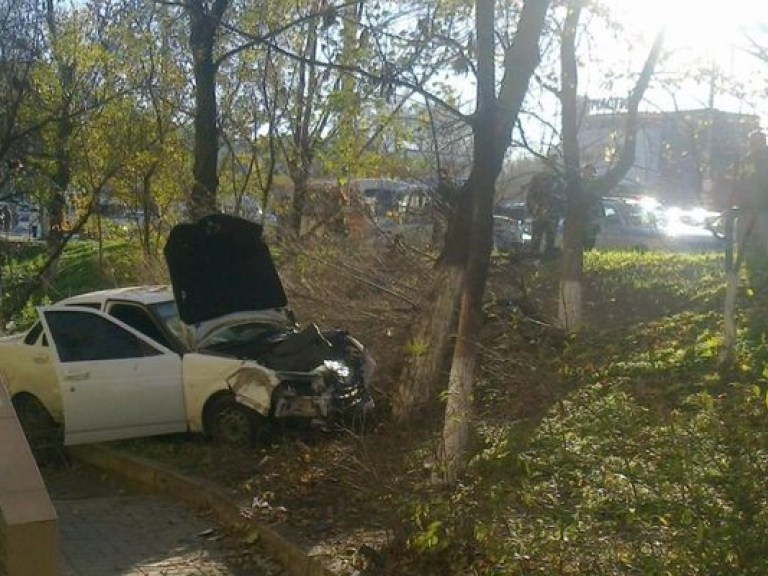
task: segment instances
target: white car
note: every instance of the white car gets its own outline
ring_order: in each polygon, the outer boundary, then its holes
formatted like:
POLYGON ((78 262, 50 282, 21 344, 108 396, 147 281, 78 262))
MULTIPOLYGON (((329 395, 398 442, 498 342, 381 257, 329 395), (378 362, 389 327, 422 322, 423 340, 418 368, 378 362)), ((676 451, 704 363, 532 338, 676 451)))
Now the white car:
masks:
POLYGON ((63 431, 63 441, 68 445, 188 431, 207 433, 223 443, 241 446, 256 443, 270 419, 297 417, 328 423, 344 417, 365 415, 373 407, 368 387, 374 363, 361 344, 342 330, 320 331, 313 323, 301 331, 292 318, 259 225, 216 214, 194 225, 181 225, 173 230, 165 251, 174 287, 148 286, 108 290, 81 295, 38 309, 39 320, 27 333, 0 339, 0 382, 7 388, 31 443, 50 441, 53 433, 63 431), (196 248, 192 273, 183 266, 187 249, 196 248), (216 287, 227 287, 219 298, 207 291, 216 287), (221 235, 233 225, 237 233, 222 239, 221 235), (247 235, 246 250, 235 250, 242 242, 242 234, 247 235), (201 245, 194 247, 187 243, 198 235, 201 245), (202 274, 206 261, 214 263, 202 274))

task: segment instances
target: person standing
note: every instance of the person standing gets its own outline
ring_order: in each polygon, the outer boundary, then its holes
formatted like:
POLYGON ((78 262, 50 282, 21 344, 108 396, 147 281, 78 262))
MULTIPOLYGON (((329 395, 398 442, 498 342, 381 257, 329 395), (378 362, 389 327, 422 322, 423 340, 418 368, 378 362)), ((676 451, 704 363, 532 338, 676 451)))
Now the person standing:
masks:
POLYGON ((741 207, 762 212, 768 210, 768 147, 765 133, 758 129, 749 135, 748 150, 743 166, 742 181, 741 207))
POLYGON ((7 205, 2 205, 0 208, 0 231, 5 234, 7 234, 10 232, 12 225, 11 221, 12 217, 11 211, 7 205))
POLYGON ((586 220, 584 224, 583 246, 584 250, 591 250, 595 247, 600 230, 601 222, 604 216, 604 209, 601 196, 598 192, 595 182, 597 173, 594 165, 590 163, 584 166, 581 177, 583 192, 583 197, 586 204, 586 220))
POLYGON ((532 250, 535 254, 554 255, 557 230, 557 226, 564 213, 564 186, 561 178, 552 170, 535 173, 527 187, 526 206, 532 218, 532 250))
POLYGON ((736 202, 741 221, 738 227, 739 243, 743 248, 749 281, 757 297, 765 298, 768 304, 768 147, 765 133, 758 130, 749 134, 748 150, 743 162, 740 166, 736 202))

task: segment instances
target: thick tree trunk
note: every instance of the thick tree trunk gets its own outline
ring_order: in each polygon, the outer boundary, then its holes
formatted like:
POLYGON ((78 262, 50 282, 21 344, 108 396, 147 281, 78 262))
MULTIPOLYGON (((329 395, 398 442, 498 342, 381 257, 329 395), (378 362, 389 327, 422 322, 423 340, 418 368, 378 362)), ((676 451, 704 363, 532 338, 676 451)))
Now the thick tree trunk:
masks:
MULTIPOLYGON (((66 194, 71 181, 71 160, 67 152, 72 131, 72 125, 69 113, 70 105, 68 101, 63 107, 62 117, 59 121, 55 172, 53 176, 53 189, 46 205, 48 220, 48 229, 46 233, 46 243, 49 255, 55 253, 63 240, 64 232, 66 205, 66 194)), ((55 272, 55 265, 51 270, 55 272)))
MULTIPOLYGON (((56 274, 58 267, 58 258, 64 242, 64 231, 66 208, 66 196, 72 177, 72 159, 69 150, 74 129, 72 113, 72 100, 75 89, 75 64, 57 56, 58 78, 62 97, 60 105, 60 116, 57 122, 57 128, 55 148, 55 169, 52 177, 53 189, 45 205, 47 220, 47 230, 43 229, 46 223, 41 213, 40 232, 45 235, 46 246, 50 265, 41 272, 40 280, 43 284, 48 283, 56 274)), ((54 39, 59 35, 53 3, 49 0, 46 4, 48 28, 49 32, 54 39)))
POLYGON ((469 424, 466 399, 470 396, 476 358, 475 333, 482 311, 482 301, 492 241, 492 205, 495 180, 501 169, 503 159, 511 141, 511 133, 528 86, 528 82, 539 61, 538 44, 550 0, 526 0, 515 41, 506 51, 504 61, 505 72, 497 100, 495 96, 494 63, 493 59, 494 1, 478 0, 476 4, 478 38, 483 37, 482 73, 479 78, 478 109, 473 127, 476 139, 472 172, 467 184, 462 188, 448 226, 445 245, 438 264, 447 273, 447 280, 436 288, 444 292, 436 302, 436 308, 427 309, 416 333, 415 342, 430 342, 425 354, 409 358, 402 373, 393 404, 396 419, 403 421, 418 413, 422 402, 429 403, 435 396, 435 383, 450 349, 453 319, 462 293, 459 333, 464 342, 454 354, 450 380, 451 422, 456 414, 466 417, 459 423, 450 422, 451 428, 445 431, 449 454, 443 445, 441 454, 442 463, 450 466, 449 476, 455 476, 464 465, 467 435, 461 432, 469 424), (477 194, 485 194, 485 200, 479 200, 480 212, 476 212, 477 194), (495 114, 500 107, 504 114, 495 114))
POLYGON ((582 282, 581 277, 573 276, 570 278, 561 278, 558 297, 558 315, 562 328, 571 333, 581 327, 583 321, 582 308, 582 282))
POLYGON ((443 483, 454 483, 463 472, 469 459, 469 437, 472 407, 472 392, 478 355, 477 338, 481 326, 482 306, 492 245, 493 223, 493 202, 496 180, 501 170, 504 157, 511 141, 511 134, 531 77, 540 60, 539 43, 550 0, 527 0, 523 5, 514 42, 505 52, 504 67, 506 71, 496 98, 494 25, 495 19, 493 0, 475 0, 476 19, 478 86, 478 105, 473 124, 474 144, 472 169, 468 182, 468 190, 472 195, 468 254, 458 327, 450 378, 440 457, 443 483))
POLYGON ((582 300, 582 288, 584 245, 584 233, 587 221, 587 205, 581 181, 577 169, 569 167, 566 160, 566 188, 568 196, 568 204, 563 241, 563 250, 558 299, 558 318, 560 327, 569 332, 578 331, 582 326, 583 321, 582 300))
POLYGON ((558 308, 559 319, 561 326, 568 331, 577 331, 582 325, 582 303, 583 243, 587 212, 580 171, 580 152, 578 138, 578 67, 575 42, 581 13, 585 0, 571 0, 564 24, 561 43, 561 85, 563 158, 566 192, 568 201, 563 242, 563 257, 559 291, 558 308))
POLYGON ((427 304, 424 308, 413 331, 411 348, 413 352, 407 359, 399 378, 399 382, 392 400, 392 409, 395 420, 402 423, 432 404, 435 399, 439 376, 446 364, 456 325, 456 310, 463 284, 464 270, 462 266, 452 265, 444 265, 439 267, 427 304))
POLYGON ((456 329, 458 312, 466 271, 466 263, 471 229, 472 189, 465 185, 459 192, 455 202, 450 211, 443 249, 438 259, 436 279, 428 295, 429 304, 424 307, 412 338, 415 350, 424 350, 406 358, 393 400, 393 414, 396 420, 402 423, 421 413, 437 399, 438 383, 450 357, 456 329))
POLYGON ((474 302, 470 290, 465 290, 462 298, 459 322, 459 335, 455 345, 449 380, 442 440, 441 467, 443 475, 442 480, 447 484, 454 484, 467 464, 470 441, 470 424, 472 416, 472 393, 477 357, 477 347, 474 339, 478 322, 474 302))
POLYGON ((302 229, 302 224, 304 219, 309 192, 308 191, 308 180, 306 176, 298 177, 293 179, 294 187, 291 207, 290 222, 290 228, 297 238, 301 237, 302 229))
MULTIPOLYGON (((471 187, 475 192, 472 232, 465 278, 463 284, 457 334, 448 386, 447 400, 442 440, 441 467, 444 483, 453 484, 462 473, 468 460, 470 447, 469 436, 472 413, 472 395, 478 352, 477 342, 481 326, 483 300, 488 273, 490 254, 492 246, 492 214, 495 183, 498 172, 493 169, 494 158, 488 153, 489 160, 476 162, 478 177, 471 187)), ((475 149, 483 157, 491 141, 483 143, 481 138, 476 138, 475 149)), ((489 111, 487 120, 492 120, 494 111, 489 111)))
POLYGON ((209 10, 203 0, 193 0, 186 5, 190 19, 190 48, 193 58, 193 72, 195 83, 194 150, 193 173, 194 180, 189 199, 190 217, 194 220, 217 211, 218 169, 218 137, 216 84, 217 66, 214 60, 214 47, 218 27, 229 0, 216 0, 209 10))
MULTIPOLYGON (((576 38, 581 12, 586 0, 569 0, 561 43, 561 79, 562 122, 564 169, 568 202, 563 243, 563 258, 560 281, 558 305, 558 320, 561 327, 568 332, 575 332, 581 329, 583 321, 582 286, 585 229, 587 225, 589 207, 582 183, 578 137, 578 121, 580 114, 578 107, 578 68, 576 52, 576 38)), ((635 155, 638 107, 648 85, 660 53, 664 37, 661 31, 657 36, 646 60, 639 78, 629 98, 625 142, 617 164, 596 182, 590 182, 590 194, 600 194, 615 187, 631 167, 635 155)))
POLYGON ((462 293, 457 334, 450 374, 440 456, 443 483, 453 484, 463 472, 469 459, 470 439, 470 424, 472 417, 472 395, 478 351, 477 340, 481 325, 482 305, 488 273, 493 231, 493 203, 496 179, 501 170, 502 159, 506 148, 498 137, 497 115, 499 111, 496 95, 494 48, 494 1, 476 0, 476 29, 478 45, 478 101, 473 128, 473 164, 467 187, 471 200, 466 269, 462 293))

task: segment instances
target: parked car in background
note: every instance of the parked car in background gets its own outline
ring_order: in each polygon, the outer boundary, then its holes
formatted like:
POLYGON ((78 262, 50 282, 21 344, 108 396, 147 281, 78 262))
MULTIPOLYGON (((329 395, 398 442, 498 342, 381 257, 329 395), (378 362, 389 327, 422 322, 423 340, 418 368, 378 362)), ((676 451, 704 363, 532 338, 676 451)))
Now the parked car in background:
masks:
POLYGON ((657 201, 649 198, 606 197, 602 199, 603 215, 599 222, 599 228, 595 245, 596 249, 615 249, 656 250, 690 252, 723 250, 723 239, 711 229, 709 218, 713 213, 699 209, 668 208, 657 201))
POLYGON ((660 219, 661 227, 675 250, 692 252, 703 251, 719 251, 725 249, 725 242, 722 231, 718 229, 718 222, 720 218, 720 213, 696 206, 686 208, 673 206, 664 208, 660 219))
POLYGON ((37 208, 21 202, 0 202, 0 234, 8 238, 19 239, 32 239, 39 238, 43 232, 40 227, 39 212, 37 208))
POLYGON ((494 214, 494 249, 501 251, 508 251, 519 250, 531 242, 531 220, 524 203, 514 202, 506 202, 496 207, 494 214))
POLYGON ((165 251, 173 286, 144 286, 106 290, 72 297, 38 310, 39 320, 26 333, 0 339, 0 382, 7 387, 31 443, 55 429, 62 429, 65 445, 189 431, 206 433, 225 445, 248 446, 258 441, 270 420, 298 418, 326 425, 367 415, 374 404, 369 389, 375 363, 363 345, 343 330, 320 330, 314 323, 302 328, 294 320, 260 226, 235 217, 213 214, 194 224, 183 224, 173 228, 165 251))
POLYGON ((602 199, 603 216, 600 220, 595 246, 596 249, 621 249, 654 250, 666 249, 669 245, 665 235, 659 225, 659 221, 655 206, 645 203, 638 199, 618 197, 606 197, 602 199))
POLYGON ((515 219, 508 216, 498 215, 494 215, 494 226, 493 233, 494 249, 507 252, 521 249, 531 240, 530 227, 526 222, 515 219))

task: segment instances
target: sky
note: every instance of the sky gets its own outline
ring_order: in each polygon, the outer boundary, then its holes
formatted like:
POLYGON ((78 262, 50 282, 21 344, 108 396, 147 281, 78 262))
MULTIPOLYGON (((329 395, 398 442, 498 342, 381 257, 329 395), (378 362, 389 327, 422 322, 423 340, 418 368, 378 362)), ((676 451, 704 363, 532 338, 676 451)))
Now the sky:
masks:
POLYGON ((663 64, 668 70, 676 68, 683 71, 697 66, 708 65, 715 71, 717 80, 714 92, 708 78, 687 82, 684 89, 674 94, 655 93, 648 96, 660 109, 707 107, 712 96, 716 108, 737 112, 752 113, 762 116, 764 127, 768 121, 768 63, 762 63, 745 51, 745 33, 762 39, 768 44, 768 0, 601 0, 631 27, 650 41, 661 26, 666 26, 667 32, 665 47, 671 54, 668 61, 663 64), (753 94, 746 99, 733 97, 729 79, 735 79, 750 93, 763 93, 762 99, 753 94))
POLYGON ((662 24, 667 25, 670 46, 692 47, 703 52, 720 51, 739 36, 739 29, 745 26, 750 27, 761 22, 768 25, 768 2, 763 0, 603 0, 604 3, 629 17, 636 27, 651 34, 662 24))
MULTIPOLYGON (((662 26, 666 27, 665 56, 656 69, 656 79, 647 92, 641 110, 664 111, 708 108, 711 101, 718 110, 761 116, 763 128, 768 130, 768 62, 762 62, 744 50, 746 33, 762 41, 768 50, 768 0, 595 0, 607 8, 628 29, 624 39, 631 39, 630 43, 617 42, 615 35, 605 30, 601 38, 590 38, 588 43, 592 48, 588 54, 581 52, 587 65, 580 73, 580 92, 592 98, 626 97, 632 84, 618 81, 605 82, 611 70, 629 74, 633 83, 642 66, 655 36, 662 26), (671 88, 667 82, 671 78, 677 78, 681 85, 671 88), (703 76, 695 77, 695 70, 704 70, 703 76), (734 85, 746 95, 737 95, 734 85), (595 57, 603 61, 596 65, 595 57), (715 72, 715 83, 710 82, 715 72)), ((455 83, 464 96, 467 108, 473 108, 475 98, 473 78, 461 77, 455 83)), ((558 104, 542 99, 542 114, 558 104)), ((599 27, 590 25, 591 32, 600 36, 599 27)))

